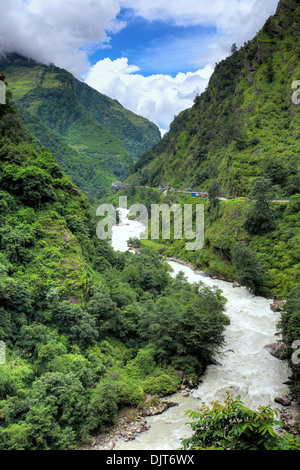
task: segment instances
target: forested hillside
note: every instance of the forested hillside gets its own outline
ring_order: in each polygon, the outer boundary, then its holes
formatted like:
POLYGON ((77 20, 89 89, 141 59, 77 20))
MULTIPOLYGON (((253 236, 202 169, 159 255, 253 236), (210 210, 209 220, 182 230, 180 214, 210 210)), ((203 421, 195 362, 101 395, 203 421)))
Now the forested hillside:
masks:
POLYGON ((94 218, 86 196, 65 176, 52 154, 38 146, 18 115, 8 96, 6 105, 0 105, 0 332, 1 347, 5 344, 6 362, 0 364, 0 450, 65 450, 87 444, 92 436, 110 427, 125 407, 143 405, 147 393, 157 396, 167 395, 177 390, 183 378, 197 382, 199 376, 211 361, 214 353, 223 343, 224 328, 228 321, 224 313, 225 301, 220 291, 207 288, 203 285, 189 285, 181 275, 173 280, 166 265, 154 252, 144 249, 138 254, 114 252, 108 243, 97 238, 96 227, 99 219, 94 218))
POLYGON ((193 107, 181 113, 172 123, 169 132, 150 152, 146 152, 136 164, 133 173, 128 179, 131 185, 126 194, 131 202, 147 201, 149 209, 152 203, 179 204, 193 204, 195 218, 195 206, 203 203, 205 210, 205 235, 203 249, 195 251, 186 251, 186 239, 156 240, 147 240, 142 243, 152 247, 165 256, 183 259, 212 276, 240 283, 254 293, 288 301, 279 328, 286 346, 284 357, 289 360, 295 374, 293 386, 295 396, 299 397, 300 380, 299 366, 291 363, 292 345, 299 337, 300 233, 300 110, 299 106, 300 54, 300 6, 297 0, 280 0, 275 16, 269 18, 257 36, 238 50, 233 44, 231 56, 217 64, 206 91, 195 98, 193 107), (207 190, 208 199, 201 199, 176 189, 207 190), (172 190, 159 193, 158 185, 172 190))
POLYGON ((250 193, 252 179, 263 176, 269 178, 279 197, 288 197, 299 192, 300 182, 300 145, 299 141, 300 123, 300 107, 292 102, 293 83, 300 79, 300 8, 298 0, 282 0, 279 4, 276 14, 268 19, 265 25, 255 38, 238 50, 233 44, 231 56, 217 64, 206 91, 200 96, 195 97, 194 106, 178 115, 171 125, 170 131, 151 151, 144 154, 135 166, 134 174, 129 180, 152 186, 169 186, 207 190, 212 181, 218 180, 222 188, 222 194, 228 197, 246 196, 250 193))
POLYGON ((122 178, 130 165, 145 151, 149 149, 160 140, 160 132, 156 125, 124 108, 116 101, 109 98, 76 79, 68 72, 53 65, 49 66, 40 64, 16 54, 8 54, 0 59, 0 69, 5 75, 9 88, 13 93, 13 98, 21 114, 23 121, 39 143, 52 152, 65 172, 78 187, 90 195, 97 196, 103 194, 103 188, 109 188, 112 181, 122 178))

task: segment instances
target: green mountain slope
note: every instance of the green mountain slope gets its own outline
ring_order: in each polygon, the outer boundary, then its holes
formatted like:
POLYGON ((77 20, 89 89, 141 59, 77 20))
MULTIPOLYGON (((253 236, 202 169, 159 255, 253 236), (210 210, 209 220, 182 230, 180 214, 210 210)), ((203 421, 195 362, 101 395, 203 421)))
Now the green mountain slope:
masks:
POLYGON ((15 54, 11 54, 0 60, 0 70, 4 72, 10 89, 13 93, 14 100, 20 112, 25 123, 40 144, 48 148, 54 155, 75 184, 85 191, 92 195, 97 195, 100 189, 109 187, 112 180, 121 178, 125 173, 130 165, 146 150, 152 147, 160 138, 159 128, 147 120, 125 109, 117 102, 99 93, 76 79, 69 73, 62 69, 52 66, 42 65, 15 54))
POLYGON ((155 253, 145 250, 138 254, 115 252, 106 240, 99 240, 95 234, 99 218, 94 217, 87 197, 72 184, 48 150, 40 148, 17 114, 8 97, 6 104, 0 106, 0 450, 67 450, 89 445, 92 437, 109 428, 131 408, 132 415, 141 413, 141 407, 157 404, 157 399, 145 405, 146 394, 165 396, 177 391, 183 378, 196 384, 199 376, 211 361, 215 352, 223 343, 224 330, 228 320, 224 314, 226 302, 220 291, 200 286, 198 291, 182 278, 174 279, 170 276, 168 266, 155 253), (168 330, 167 342, 164 334, 168 330))
POLYGON ((206 91, 200 96, 195 97, 193 108, 182 112, 173 122, 168 133, 151 151, 144 154, 136 165, 131 180, 150 186, 164 185, 200 189, 207 189, 212 180, 218 179, 228 197, 248 195, 252 179, 258 176, 269 177, 278 190, 278 195, 288 196, 299 191, 300 175, 299 169, 300 159, 300 109, 291 100, 293 82, 300 79, 300 6, 297 0, 282 0, 275 15, 269 19, 256 37, 239 50, 233 49, 231 56, 217 64, 206 91))

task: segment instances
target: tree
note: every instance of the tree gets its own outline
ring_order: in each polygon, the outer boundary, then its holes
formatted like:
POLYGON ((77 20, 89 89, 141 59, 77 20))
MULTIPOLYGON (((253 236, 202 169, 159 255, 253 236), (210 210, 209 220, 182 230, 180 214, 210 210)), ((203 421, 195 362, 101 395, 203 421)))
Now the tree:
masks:
POLYGON ((191 438, 182 440, 183 450, 300 450, 300 439, 289 434, 277 434, 274 429, 274 425, 279 426, 284 424, 276 420, 277 411, 269 407, 260 407, 256 412, 245 407, 239 395, 235 400, 232 396, 228 395, 224 403, 214 402, 211 409, 204 404, 200 412, 188 412, 190 419, 197 420, 188 424, 194 432, 191 438))
POLYGON ((208 196, 211 201, 215 203, 219 202, 218 198, 221 194, 222 193, 222 189, 221 185, 218 180, 213 180, 210 184, 208 188, 208 196))
POLYGON ((274 228, 275 216, 275 210, 271 206, 271 199, 273 196, 272 186, 269 180, 260 176, 254 180, 251 191, 249 195, 251 202, 246 208, 244 214, 244 228, 251 234, 259 234, 267 232, 274 228))
POLYGON ((219 202, 219 198, 222 192, 222 188, 218 180, 213 180, 210 184, 208 190, 208 197, 211 205, 213 209, 217 206, 219 202))
POLYGON ((234 43, 231 48, 231 53, 232 55, 236 53, 238 50, 236 43, 234 43))
POLYGON ((270 57, 267 63, 266 76, 269 82, 273 82, 275 73, 273 64, 273 60, 272 57, 270 57))
POLYGON ((117 409, 116 396, 116 392, 111 385, 109 381, 105 382, 100 382, 92 392, 91 398, 88 406, 88 410, 86 422, 86 427, 88 431, 92 433, 98 432, 103 432, 106 428, 110 426, 116 422, 117 409))
POLYGON ((266 157, 263 163, 263 170, 264 174, 266 177, 266 179, 270 179, 273 184, 275 185, 279 185, 283 184, 286 180, 287 176, 287 172, 283 163, 282 159, 278 156, 274 156, 270 157, 266 157))
POLYGON ((255 294, 259 293, 264 280, 264 271, 257 258, 256 254, 251 251, 252 250, 243 243, 239 243, 234 246, 232 253, 232 260, 234 265, 236 269, 236 273, 237 279, 242 285, 248 288, 255 294))
POLYGON ((224 314, 225 300, 220 291, 212 289, 200 283, 193 285, 186 283, 179 284, 177 279, 176 284, 177 290, 170 289, 164 297, 159 297, 156 302, 148 301, 142 314, 139 324, 140 335, 150 343, 155 344, 157 357, 160 361, 170 363, 171 359, 189 356, 195 357, 199 366, 208 364, 214 354, 223 343, 224 324, 228 321, 224 314))

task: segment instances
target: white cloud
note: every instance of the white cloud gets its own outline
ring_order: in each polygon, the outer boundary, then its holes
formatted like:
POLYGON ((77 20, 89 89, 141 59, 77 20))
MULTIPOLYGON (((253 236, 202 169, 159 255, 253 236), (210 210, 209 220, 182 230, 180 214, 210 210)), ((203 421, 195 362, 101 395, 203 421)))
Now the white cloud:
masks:
POLYGON ((176 25, 190 26, 195 25, 211 25, 216 27, 219 34, 225 35, 225 41, 214 45, 217 51, 216 60, 228 49, 231 39, 240 44, 249 39, 259 30, 268 16, 274 13, 278 0, 200 0, 45 0, 0 0, 1 17, 0 44, 7 50, 12 50, 46 63, 53 62, 57 65, 66 68, 77 76, 81 75, 88 66, 87 53, 97 47, 107 47, 110 35, 126 25, 116 19, 122 7, 133 9, 134 13, 150 21, 158 20, 163 21, 169 21, 176 25))
POLYGON ((140 69, 133 65, 128 65, 128 58, 123 58, 112 61, 108 58, 100 61, 90 69, 85 79, 85 82, 102 93, 118 100, 126 108, 153 121, 163 130, 167 130, 175 115, 192 105, 194 97, 204 91, 213 70, 209 65, 195 72, 179 73, 174 77, 160 74, 146 77, 137 73, 140 69))
POLYGON ((87 71, 86 82, 101 92, 119 100, 125 107, 154 121, 162 128, 167 129, 174 116, 182 110, 191 106, 194 96, 204 90, 212 69, 211 65, 204 68, 205 64, 214 64, 227 55, 233 42, 239 45, 253 37, 269 16, 275 12, 278 0, 180 0, 0 0, 1 15, 0 44, 4 50, 14 51, 44 63, 54 62, 58 66, 67 69, 80 79, 87 71), (150 21, 160 20, 187 27, 194 25, 214 26, 217 33, 209 37, 195 36, 187 40, 172 38, 171 43, 157 44, 155 51, 146 51, 145 65, 150 59, 157 68, 161 63, 174 68, 178 62, 178 70, 185 57, 193 70, 200 69, 196 72, 179 74, 175 77, 164 75, 143 76, 135 65, 129 65, 126 58, 113 61, 106 59, 99 62, 89 70, 88 53, 99 47, 109 47, 109 36, 120 30, 126 24, 116 19, 122 8, 131 8, 135 13, 150 21))
POLYGON ((15 0, 7 2, 7 0, 0 0, 1 18, 0 43, 4 50, 14 51, 45 63, 52 62, 59 66, 67 69, 79 77, 89 64, 87 60, 87 52, 92 47, 99 47, 109 40, 106 32, 115 32, 124 25, 116 21, 116 17, 120 11, 119 0, 15 0))
POLYGON ((188 26, 201 24, 212 25, 217 27, 219 31, 224 32, 232 31, 232 28, 236 26, 245 28, 244 20, 254 13, 254 20, 259 20, 267 11, 273 13, 279 0, 257 0, 191 0, 169 0, 165 1, 159 0, 119 0, 122 6, 128 8, 132 8, 136 14, 151 21, 157 20, 166 21, 172 21, 175 25, 188 26))
POLYGON ((150 21, 167 21, 179 26, 191 26, 202 25, 215 27, 220 39, 208 46, 211 54, 211 63, 217 62, 230 52, 231 45, 235 42, 240 47, 243 43, 253 38, 257 32, 261 29, 268 17, 275 13, 279 0, 187 0, 183 1, 179 0, 120 0, 121 6, 133 9, 136 14, 150 21))

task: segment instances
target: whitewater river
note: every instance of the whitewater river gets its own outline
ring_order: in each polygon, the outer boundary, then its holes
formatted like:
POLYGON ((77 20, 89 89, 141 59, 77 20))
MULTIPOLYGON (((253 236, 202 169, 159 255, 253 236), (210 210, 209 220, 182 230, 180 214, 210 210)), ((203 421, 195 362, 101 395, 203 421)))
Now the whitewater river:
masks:
MULTIPOLYGON (((181 393, 177 393, 166 399, 179 403, 178 407, 171 408, 161 415, 151 417, 147 420, 151 428, 133 441, 126 442, 118 441, 115 450, 177 450, 180 446, 180 438, 184 438, 190 435, 189 427, 185 425, 188 419, 185 414, 185 410, 198 410, 202 403, 208 404, 214 400, 223 401, 228 391, 235 396, 240 395, 245 405, 252 409, 256 409, 261 405, 270 405, 274 408, 280 409, 280 405, 274 403, 274 398, 288 393, 288 386, 283 384, 288 378, 290 371, 286 363, 273 357, 264 347, 269 344, 277 342, 276 325, 279 319, 279 314, 272 312, 270 308, 270 300, 252 295, 244 288, 233 288, 231 283, 213 279, 195 272, 190 268, 176 262, 168 261, 173 270, 173 277, 182 270, 190 283, 202 281, 209 286, 216 286, 221 289, 227 300, 226 313, 232 323, 226 329, 225 339, 226 343, 221 353, 215 358, 219 365, 210 365, 202 378, 203 383, 187 397, 183 397, 181 393)), ((138 238, 145 229, 138 221, 127 220, 128 210, 120 209, 121 225, 113 227, 112 243, 113 249, 124 252, 128 249, 127 240, 131 237, 138 238)))

